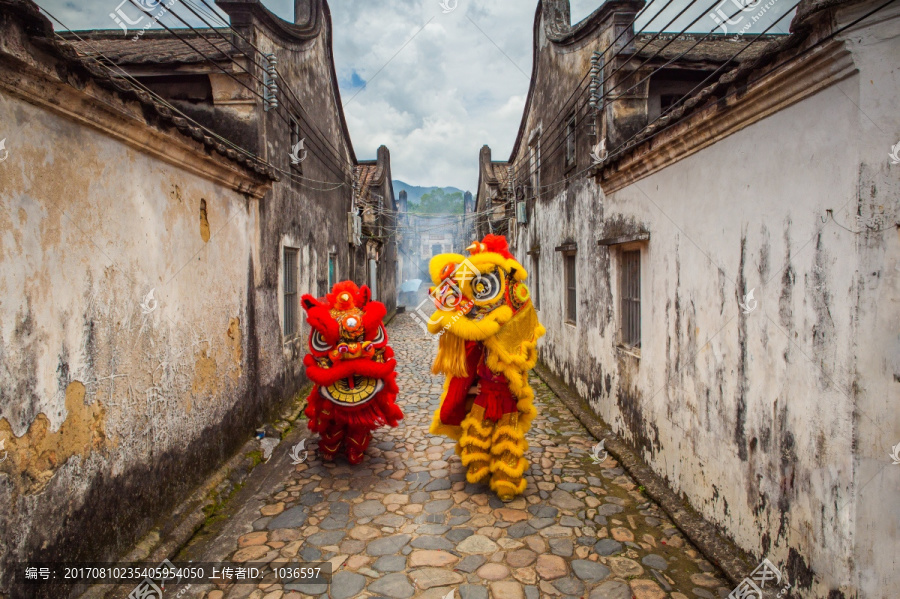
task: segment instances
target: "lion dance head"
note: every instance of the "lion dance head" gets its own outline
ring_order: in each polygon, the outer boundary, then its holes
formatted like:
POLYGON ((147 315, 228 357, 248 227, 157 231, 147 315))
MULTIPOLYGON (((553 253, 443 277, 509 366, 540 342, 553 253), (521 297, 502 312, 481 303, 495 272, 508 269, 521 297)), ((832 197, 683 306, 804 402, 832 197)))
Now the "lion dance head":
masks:
POLYGON ((384 304, 370 299, 370 290, 365 286, 359 287, 350 280, 336 284, 323 300, 306 294, 301 299, 311 329, 309 340, 309 352, 304 359, 307 375, 314 384, 306 410, 310 430, 320 434, 319 452, 325 460, 331 460, 341 449, 351 463, 360 463, 371 438, 371 430, 386 425, 395 427, 403 415, 395 400, 398 393, 395 369, 396 363, 383 322, 386 312, 384 304))

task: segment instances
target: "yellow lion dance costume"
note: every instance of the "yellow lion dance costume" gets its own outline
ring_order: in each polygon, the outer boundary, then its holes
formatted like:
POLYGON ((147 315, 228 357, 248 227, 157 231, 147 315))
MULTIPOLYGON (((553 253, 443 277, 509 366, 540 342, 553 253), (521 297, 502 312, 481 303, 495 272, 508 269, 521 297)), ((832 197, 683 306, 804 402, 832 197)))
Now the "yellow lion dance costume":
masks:
POLYGON ((524 473, 529 464, 524 455, 528 447, 525 436, 536 413, 533 390, 528 382, 528 373, 537 361, 537 339, 546 332, 539 322, 525 282, 528 273, 509 251, 505 237, 489 235, 468 247, 469 258, 456 254, 443 254, 432 257, 429 268, 435 286, 431 290, 437 309, 427 324, 429 331, 440 336, 433 372, 446 375, 440 404, 430 428, 431 433, 445 435, 457 441, 456 451, 467 470, 467 481, 477 483, 489 479, 491 489, 505 502, 525 491, 524 473))

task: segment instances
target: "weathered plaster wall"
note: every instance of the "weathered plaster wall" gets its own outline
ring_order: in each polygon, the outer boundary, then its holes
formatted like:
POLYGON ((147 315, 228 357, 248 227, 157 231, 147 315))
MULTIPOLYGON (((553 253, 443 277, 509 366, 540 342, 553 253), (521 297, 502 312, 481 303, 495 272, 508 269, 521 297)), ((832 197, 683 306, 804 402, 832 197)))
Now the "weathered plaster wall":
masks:
POLYGON ((264 411, 256 400, 253 366, 247 357, 254 315, 247 305, 252 245, 250 204, 256 200, 137 150, 94 129, 4 93, 0 95, 0 115, 10 154, 0 166, 0 434, 9 458, 0 463, 0 559, 111 559, 123 550, 230 453, 264 411))
MULTIPOLYGON (((900 582, 895 549, 900 521, 892 500, 900 490, 900 476, 887 455, 900 438, 900 421, 896 411, 900 376, 898 291, 898 177, 886 154, 900 130, 892 100, 900 88, 892 56, 899 54, 896 11, 885 11, 878 26, 848 32, 846 45, 859 72, 608 196, 583 177, 550 189, 549 198, 535 200, 527 227, 520 227, 515 252, 534 266, 524 253, 540 246, 541 320, 548 332, 540 345, 540 358, 591 402, 592 407, 700 512, 754 556, 768 558, 788 572, 799 597, 892 597, 900 582), (631 247, 641 247, 642 346, 639 352, 620 349, 618 246, 597 246, 597 240, 618 231, 650 231, 650 240, 631 247), (578 319, 576 325, 566 324, 563 257, 554 247, 577 242, 578 319), (738 305, 752 288, 759 307, 746 315, 738 305)), ((525 115, 524 139, 560 109, 557 93, 587 69, 568 52, 560 52, 547 42, 541 29, 538 81, 530 112, 525 115)), ((543 152, 542 184, 550 185, 564 178, 561 155, 543 152)), ((838 17, 846 23, 874 7, 866 3, 838 17)), ((524 152, 514 158, 520 171, 524 152)))
POLYGON ((253 118, 247 124, 257 135, 256 141, 266 159, 291 175, 281 173, 281 179, 260 203, 256 223, 260 252, 254 273, 257 349, 262 394, 276 401, 295 395, 306 382, 302 362, 309 330, 299 309, 299 334, 291 340, 283 336, 283 248, 287 246, 299 249, 298 297, 303 294, 324 295, 327 291, 329 253, 335 253, 337 281, 351 276, 351 253, 346 220, 352 202, 352 167, 355 159, 340 117, 341 108, 334 93, 329 17, 318 35, 307 40, 292 40, 258 22, 242 31, 261 52, 277 55, 281 104, 297 114, 296 102, 287 90, 291 90, 303 109, 298 115, 308 157, 302 162, 302 174, 290 165, 291 137, 289 125, 281 118, 289 112, 284 108, 267 112, 257 102, 253 118))

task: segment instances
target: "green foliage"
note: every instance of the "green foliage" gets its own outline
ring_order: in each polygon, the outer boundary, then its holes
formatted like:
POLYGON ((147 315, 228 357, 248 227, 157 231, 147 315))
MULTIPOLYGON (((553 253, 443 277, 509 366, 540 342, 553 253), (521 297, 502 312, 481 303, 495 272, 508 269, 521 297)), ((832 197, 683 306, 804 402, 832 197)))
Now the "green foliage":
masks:
POLYGON ((464 210, 464 196, 462 192, 446 193, 442 188, 435 188, 430 192, 423 195, 419 203, 414 205, 410 205, 409 210, 411 213, 424 214, 463 214, 464 210))
POLYGON ((250 467, 252 469, 263 461, 263 455, 262 451, 258 450, 254 450, 246 454, 248 458, 250 458, 251 462, 250 467))

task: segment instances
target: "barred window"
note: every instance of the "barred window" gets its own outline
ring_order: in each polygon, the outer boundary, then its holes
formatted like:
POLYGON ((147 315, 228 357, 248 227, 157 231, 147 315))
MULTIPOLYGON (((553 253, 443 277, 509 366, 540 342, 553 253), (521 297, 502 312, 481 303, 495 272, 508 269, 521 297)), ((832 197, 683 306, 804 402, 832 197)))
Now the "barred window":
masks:
POLYGON ((577 322, 577 298, 576 275, 576 256, 573 251, 564 255, 565 267, 566 307, 566 321, 573 324, 577 322))
POLYGON ((533 268, 532 269, 533 287, 532 291, 533 301, 535 309, 540 309, 540 252, 536 251, 532 255, 533 268))
POLYGON ((621 319, 622 343, 627 346, 640 349, 641 343, 641 317, 640 312, 641 292, 640 279, 641 275, 640 268, 640 250, 622 252, 621 259, 621 319))
POLYGON ((283 294, 284 316, 284 335, 285 339, 293 338, 298 332, 297 320, 298 310, 298 296, 297 287, 298 265, 298 249, 285 247, 283 257, 283 294))

